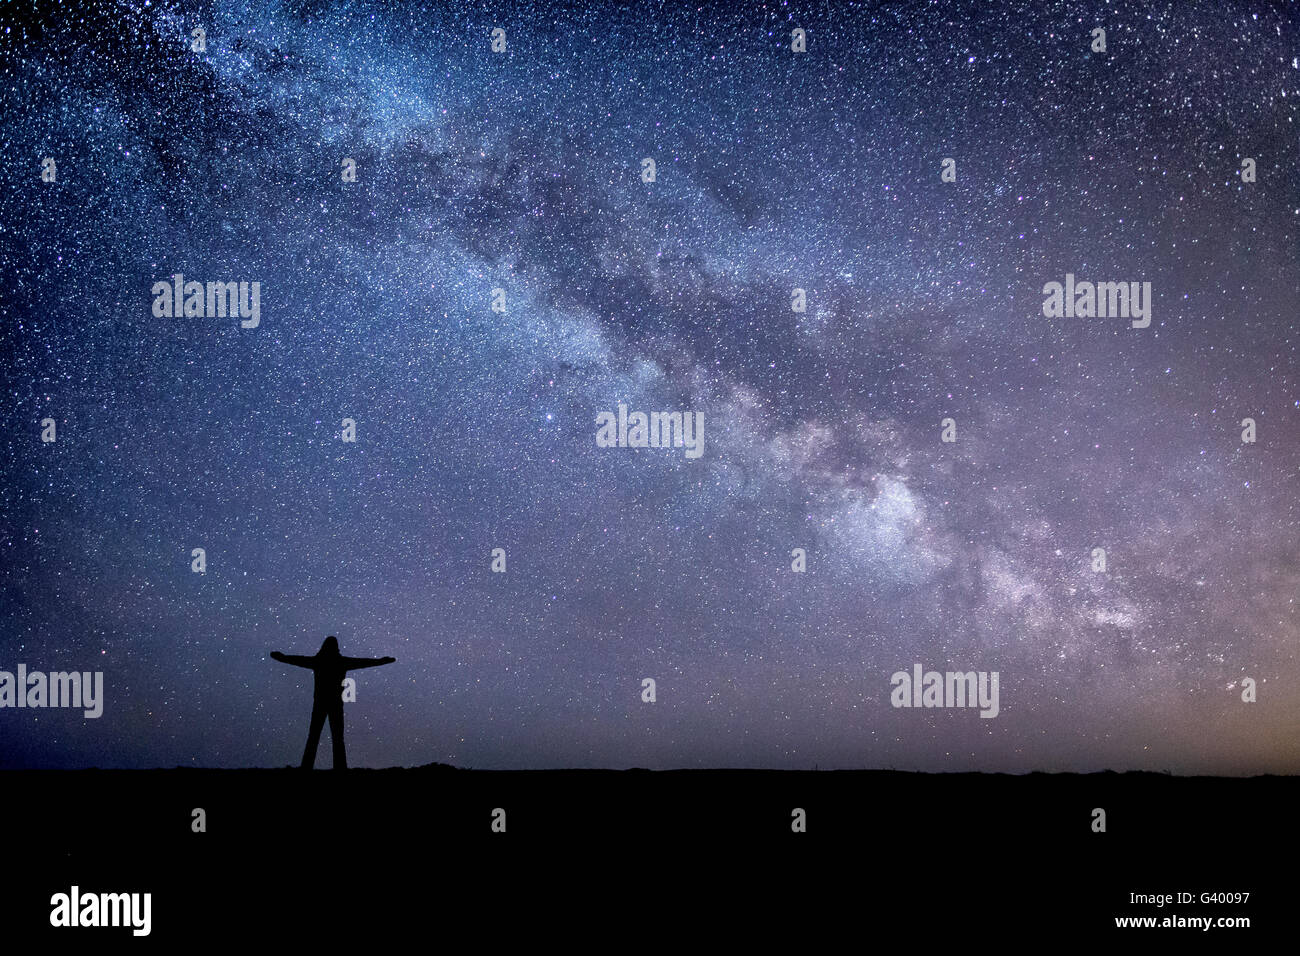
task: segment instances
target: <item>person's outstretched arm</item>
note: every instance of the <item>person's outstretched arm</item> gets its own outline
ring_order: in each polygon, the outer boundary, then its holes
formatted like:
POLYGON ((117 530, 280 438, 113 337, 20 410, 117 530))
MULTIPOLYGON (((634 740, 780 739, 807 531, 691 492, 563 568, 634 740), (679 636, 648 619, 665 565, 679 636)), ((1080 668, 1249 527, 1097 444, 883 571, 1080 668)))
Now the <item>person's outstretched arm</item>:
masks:
POLYGON ((374 658, 363 658, 343 657, 342 661, 346 669, 356 669, 365 668, 383 665, 395 662, 396 659, 392 657, 374 658))
POLYGON ((286 655, 278 651, 274 651, 269 655, 273 659, 284 663, 307 668, 314 668, 314 658, 309 656, 297 655, 286 655))

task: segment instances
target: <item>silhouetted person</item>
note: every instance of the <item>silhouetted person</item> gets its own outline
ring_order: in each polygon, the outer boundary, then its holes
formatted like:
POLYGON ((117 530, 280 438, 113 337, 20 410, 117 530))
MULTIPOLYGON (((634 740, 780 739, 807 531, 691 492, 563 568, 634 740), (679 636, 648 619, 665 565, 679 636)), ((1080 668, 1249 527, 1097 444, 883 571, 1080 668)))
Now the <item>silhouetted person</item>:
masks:
POLYGON ((333 747, 333 769, 347 769, 344 745, 342 683, 347 670, 377 666, 395 662, 394 657, 374 658, 354 658, 341 656, 336 637, 328 636, 315 656, 286 655, 278 651, 272 652, 269 657, 281 662, 311 669, 314 673, 314 687, 313 706, 309 734, 301 765, 302 769, 311 769, 314 765, 320 734, 327 715, 329 720, 333 747))

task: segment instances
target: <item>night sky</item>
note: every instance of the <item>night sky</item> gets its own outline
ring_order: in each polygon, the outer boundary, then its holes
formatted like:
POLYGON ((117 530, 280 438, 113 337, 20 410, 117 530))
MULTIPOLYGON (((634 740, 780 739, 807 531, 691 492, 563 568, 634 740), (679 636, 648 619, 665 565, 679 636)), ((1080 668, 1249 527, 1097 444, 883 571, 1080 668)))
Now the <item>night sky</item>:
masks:
POLYGON ((311 673, 268 660, 269 651, 311 655, 331 633, 349 656, 396 656, 396 664, 361 672, 345 717, 352 766, 881 768, 990 771, 1142 769, 1221 774, 1300 771, 1300 473, 1300 30, 1291 4, 1145 4, 979 3, 602 5, 227 4, 6 5, 0 15, 0 670, 103 670, 105 711, 0 709, 0 767, 284 766, 299 761, 311 706, 311 673), (1000 713, 891 707, 891 673, 925 669, 1000 672, 1000 713), (191 280, 260 282, 260 319, 154 316, 152 286, 177 272, 191 280), (596 447, 597 414, 634 410, 702 412, 704 451, 596 447), (1152 319, 1043 316, 1044 284, 1076 280, 1151 282, 1152 319), (206 574, 191 572, 191 549, 206 549, 206 574), (793 548, 807 549, 807 573, 791 571, 793 548), (491 572, 492 549, 506 549, 507 573, 491 572), (188 48, 195 26, 207 29, 205 53, 188 48), (793 28, 807 30, 807 53, 791 51, 793 28))

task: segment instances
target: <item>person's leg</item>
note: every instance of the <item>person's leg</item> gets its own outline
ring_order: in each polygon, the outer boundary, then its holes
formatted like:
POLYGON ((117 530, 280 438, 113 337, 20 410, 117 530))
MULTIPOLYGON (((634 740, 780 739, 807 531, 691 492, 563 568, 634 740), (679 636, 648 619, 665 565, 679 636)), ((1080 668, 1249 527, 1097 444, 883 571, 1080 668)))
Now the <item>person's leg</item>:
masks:
POLYGON ((333 764, 335 770, 347 769, 344 741, 343 714, 343 704, 341 699, 332 703, 329 710, 329 718, 333 749, 333 764))
POLYGON ((309 734, 301 763, 301 769, 313 769, 320 736, 326 716, 325 708, 313 705, 309 734))

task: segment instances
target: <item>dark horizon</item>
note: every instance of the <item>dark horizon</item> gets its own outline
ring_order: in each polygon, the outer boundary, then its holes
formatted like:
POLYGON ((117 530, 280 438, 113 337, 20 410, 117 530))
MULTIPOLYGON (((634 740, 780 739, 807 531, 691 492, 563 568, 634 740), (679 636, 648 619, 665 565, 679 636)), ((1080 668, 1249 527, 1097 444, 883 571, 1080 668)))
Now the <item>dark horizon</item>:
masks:
MULTIPOLYGON (((833 768, 699 767, 694 768, 598 767, 490 768, 434 763, 405 766, 359 767, 349 764, 348 771, 375 771, 478 772, 492 774, 547 774, 596 773, 621 774, 630 773, 720 775, 746 773, 799 775, 819 773, 905 775, 928 777, 948 776, 1013 777, 1095 778, 1108 776, 1134 778, 1147 776, 1187 780, 1220 780, 1285 779, 1298 775, 1273 773, 1235 774, 1179 774, 1163 770, 1027 771, 939 770, 929 771, 882 767, 837 767, 833 768)), ((37 772, 66 773, 89 772, 135 774, 208 771, 223 773, 266 771, 302 773, 299 764, 289 763, 282 766, 219 767, 189 766, 124 768, 116 767, 76 767, 0 768, 0 772, 29 776, 37 772)), ((320 761, 314 772, 326 773, 330 770, 327 758, 320 761)))

